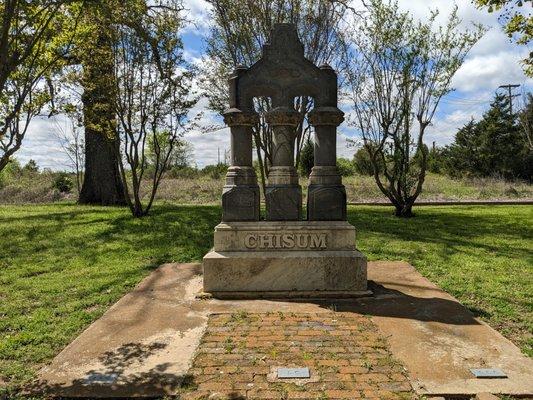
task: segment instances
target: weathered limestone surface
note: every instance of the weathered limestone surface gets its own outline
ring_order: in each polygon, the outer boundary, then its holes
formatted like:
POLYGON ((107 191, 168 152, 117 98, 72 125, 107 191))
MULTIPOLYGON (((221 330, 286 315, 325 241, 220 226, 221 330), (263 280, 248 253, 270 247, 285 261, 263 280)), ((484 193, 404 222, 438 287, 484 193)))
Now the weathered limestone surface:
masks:
POLYGON ((280 297, 355 297, 367 294, 366 258, 355 248, 355 228, 346 221, 346 192, 336 165, 336 129, 344 121, 344 114, 337 106, 337 75, 329 65, 316 66, 306 58, 294 24, 275 24, 270 40, 262 49, 262 57, 249 68, 242 66, 237 67, 229 79, 229 107, 224 113, 224 120, 231 130, 231 161, 222 195, 222 223, 215 228, 214 249, 204 257, 204 291, 221 298, 280 297), (303 127, 305 115, 294 108, 295 98, 302 96, 312 98, 314 107, 308 115, 308 121, 313 126, 315 144, 314 163, 308 186, 307 221, 302 221, 302 193, 295 164, 295 143, 298 131, 303 127), (268 161, 269 169, 265 190, 266 221, 260 221, 260 193, 252 160, 252 136, 259 123, 267 123, 271 130, 272 140, 268 161), (258 97, 269 97, 273 108, 261 116, 254 110, 254 100, 258 97))
POLYGON ((249 252, 266 251, 300 251, 304 250, 321 251, 330 251, 334 250, 347 251, 355 251, 355 227, 345 221, 293 221, 289 223, 285 222, 263 221, 265 222, 231 222, 219 224, 215 229, 213 250, 219 252, 228 252, 245 251, 249 252))
POLYGON ((295 251, 237 252, 210 252, 203 258, 204 272, 204 291, 211 293, 216 297, 226 298, 245 297, 247 292, 251 297, 267 298, 286 297, 355 297, 368 294, 366 283, 367 265, 365 257, 357 251, 295 251))
POLYGON ((204 278, 204 291, 223 298, 247 297, 354 297, 367 294, 367 260, 355 247, 355 228, 346 221, 299 221, 283 222, 266 221, 262 222, 233 222, 221 223, 215 228, 214 249, 203 258, 204 278))

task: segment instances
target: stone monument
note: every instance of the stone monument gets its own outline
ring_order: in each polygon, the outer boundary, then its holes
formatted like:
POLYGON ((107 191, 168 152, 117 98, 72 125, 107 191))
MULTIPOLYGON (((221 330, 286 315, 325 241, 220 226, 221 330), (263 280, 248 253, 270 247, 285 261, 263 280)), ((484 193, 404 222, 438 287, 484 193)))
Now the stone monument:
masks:
POLYGON ((218 298, 333 297, 353 297, 369 294, 367 287, 366 258, 355 248, 355 228, 346 221, 346 193, 336 166, 336 129, 343 121, 343 112, 337 108, 337 75, 328 64, 318 67, 304 57, 304 50, 293 24, 276 24, 271 35, 270 42, 263 47, 262 58, 249 68, 237 67, 229 80, 230 108, 224 112, 224 120, 231 130, 231 165, 228 170, 222 196, 222 221, 215 229, 213 250, 203 258, 204 291, 218 298), (254 111, 253 97, 270 97, 273 109, 264 118, 273 130, 273 155, 265 192, 266 204, 266 220, 260 220, 260 192, 252 162, 252 129, 259 121, 259 115, 254 111), (314 100, 314 108, 307 117, 314 130, 314 166, 309 178, 306 220, 302 220, 302 193, 294 163, 294 148, 296 128, 303 118, 293 107, 296 96, 311 96, 314 100))

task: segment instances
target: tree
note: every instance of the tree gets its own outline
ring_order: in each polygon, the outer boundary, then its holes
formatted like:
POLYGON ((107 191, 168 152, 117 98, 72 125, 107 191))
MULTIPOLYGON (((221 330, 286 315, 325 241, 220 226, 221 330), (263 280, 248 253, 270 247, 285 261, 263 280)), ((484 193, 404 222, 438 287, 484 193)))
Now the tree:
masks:
POLYGON ((57 118, 54 120, 55 126, 55 135, 64 153, 68 158, 68 165, 75 172, 76 180, 76 189, 79 197, 83 178, 84 164, 85 144, 82 129, 83 124, 81 110, 73 106, 67 106, 63 111, 67 119, 62 124, 57 118))
POLYGON ((312 140, 308 137, 300 153, 300 161, 299 165, 300 173, 304 176, 309 177, 310 174, 314 165, 314 144, 312 140))
MULTIPOLYGON (((499 20, 503 25, 505 33, 512 39, 514 38, 517 44, 527 46, 533 39, 533 15, 527 11, 528 5, 531 6, 531 2, 520 0, 473 0, 474 4, 479 8, 486 8, 489 13, 496 12, 500 12, 499 20)), ((522 61, 526 75, 533 78, 533 52, 530 52, 529 57, 522 61)))
POLYGON ((66 0, 36 0, 32 1, 16 0, 0 1, 0 11, 3 19, 0 29, 0 171, 7 165, 10 159, 20 148, 31 120, 40 113, 46 105, 50 103, 53 94, 47 82, 50 82, 51 76, 58 72, 62 64, 64 55, 70 51, 73 36, 79 17, 79 12, 68 18, 67 15, 70 10, 67 6, 70 2, 66 0))
POLYGON ((422 190, 426 174, 428 151, 423 141, 426 128, 430 125, 441 97, 451 91, 450 82, 470 49, 484 33, 482 26, 476 26, 474 30, 458 31, 460 20, 457 15, 457 7, 451 13, 445 26, 434 28, 434 21, 439 12, 433 11, 426 22, 415 22, 409 14, 400 10, 397 2, 371 0, 368 5, 368 15, 347 32, 349 43, 346 53, 346 73, 355 115, 355 125, 361 133, 364 145, 369 154, 373 167, 375 181, 382 192, 395 207, 395 216, 411 218, 413 205, 422 190))
POLYGON ((114 62, 113 46, 114 42, 114 30, 119 21, 117 17, 124 6, 117 4, 111 0, 88 3, 83 22, 84 28, 77 41, 74 56, 74 62, 81 65, 81 70, 77 77, 83 89, 82 97, 85 150, 84 158, 85 162, 85 172, 78 203, 85 204, 112 205, 126 205, 125 189, 120 175, 118 153, 119 142, 116 117, 114 110, 115 91, 114 62))
MULTIPOLYGON (((268 40, 272 28, 275 23, 294 23, 297 27, 299 37, 303 44, 306 57, 314 63, 320 65, 326 63, 338 68, 343 44, 341 26, 347 6, 341 1, 290 0, 282 1, 260 0, 206 0, 211 6, 211 28, 207 43, 205 66, 201 85, 209 101, 209 108, 222 113, 229 103, 226 81, 231 71, 238 65, 250 66, 260 58, 263 44, 268 40)), ((253 135, 263 189, 263 194, 272 158, 272 133, 270 128, 265 122, 264 115, 272 108, 268 98, 257 98, 255 104, 260 116, 260 124, 253 129, 253 135)), ((312 108, 313 100, 308 97, 295 98, 295 108, 303 116, 296 132, 296 164, 298 168, 302 147, 311 133, 311 128, 304 115, 312 108)))
POLYGON ((367 148, 363 146, 358 149, 354 155, 353 162, 356 172, 363 175, 373 176, 374 171, 369 152, 365 149, 367 148))
POLYGON ((521 132, 523 136, 523 139, 530 152, 533 152, 533 93, 528 93, 523 96, 523 100, 524 106, 522 110, 518 113, 518 117, 521 127, 521 132))
POLYGON ((446 156, 447 170, 453 176, 469 175, 476 176, 499 176, 509 179, 521 178, 531 180, 532 166, 531 152, 520 131, 521 129, 516 115, 510 115, 510 104, 508 96, 497 94, 494 99, 489 110, 485 113, 479 122, 472 120, 457 132, 454 143, 447 147, 446 156))
POLYGON ((116 36, 113 42, 114 70, 114 111, 118 119, 117 130, 122 143, 116 153, 119 160, 120 173, 126 193, 126 200, 134 217, 141 217, 147 215, 152 205, 163 174, 169 167, 174 148, 180 137, 186 130, 187 116, 190 109, 197 101, 191 97, 190 91, 192 74, 184 60, 180 33, 184 23, 181 2, 168 0, 160 4, 163 8, 154 8, 140 12, 136 9, 127 10, 131 24, 116 26, 116 36), (146 205, 142 203, 141 184, 150 160, 148 143, 152 142, 151 159, 154 170, 146 205), (139 36, 139 32, 143 32, 144 37, 139 36))
POLYGON ((153 137, 148 137, 148 148, 146 154, 148 165, 155 170, 157 166, 157 152, 165 154, 169 152, 168 167, 171 168, 175 168, 179 169, 191 166, 194 160, 193 146, 185 140, 176 138, 174 142, 170 143, 169 140, 172 136, 167 133, 169 132, 160 132, 155 135, 156 139, 155 141, 153 137))

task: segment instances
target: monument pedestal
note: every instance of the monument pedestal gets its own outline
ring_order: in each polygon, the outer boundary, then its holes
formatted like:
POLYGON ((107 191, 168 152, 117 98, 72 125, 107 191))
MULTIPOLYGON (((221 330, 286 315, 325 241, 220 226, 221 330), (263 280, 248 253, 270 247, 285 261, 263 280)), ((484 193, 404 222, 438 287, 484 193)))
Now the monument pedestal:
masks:
POLYGON ((218 225, 215 229, 214 249, 203 258, 203 273, 204 291, 218 298, 341 298, 365 296, 371 294, 367 289, 367 260, 355 247, 355 228, 346 221, 262 221, 260 222, 225 222, 218 225))

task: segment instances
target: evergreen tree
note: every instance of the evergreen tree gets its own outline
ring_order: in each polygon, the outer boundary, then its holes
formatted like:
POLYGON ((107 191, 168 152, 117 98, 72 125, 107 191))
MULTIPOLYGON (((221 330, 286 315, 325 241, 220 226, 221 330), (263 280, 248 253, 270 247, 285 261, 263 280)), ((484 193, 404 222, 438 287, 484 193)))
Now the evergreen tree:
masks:
POLYGON ((465 174, 477 176, 501 176, 509 179, 520 178, 531 179, 531 165, 529 151, 524 141, 516 114, 511 114, 509 99, 504 95, 497 94, 489 109, 479 122, 471 121, 458 131, 454 143, 446 149, 447 158, 447 169, 454 176, 465 174))
POLYGON ((309 176, 314 165, 314 144, 310 138, 308 137, 306 141, 301 150, 300 155, 299 169, 301 174, 307 177, 309 176))

